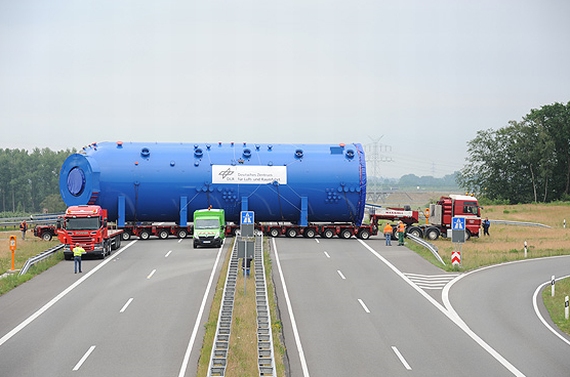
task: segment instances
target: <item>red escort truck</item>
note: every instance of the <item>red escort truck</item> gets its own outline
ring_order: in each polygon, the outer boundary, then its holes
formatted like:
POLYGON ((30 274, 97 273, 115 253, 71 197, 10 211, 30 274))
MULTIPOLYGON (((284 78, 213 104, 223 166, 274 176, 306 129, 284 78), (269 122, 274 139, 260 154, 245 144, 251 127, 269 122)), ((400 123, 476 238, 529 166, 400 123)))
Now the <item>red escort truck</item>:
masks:
POLYGON ((111 254, 111 251, 120 248, 123 230, 121 229, 113 229, 109 227, 107 217, 107 211, 99 206, 93 205, 81 205, 79 206, 71 206, 65 212, 63 218, 58 219, 57 229, 56 232, 59 240, 64 245, 64 256, 66 260, 71 260, 73 256, 72 250, 77 242, 83 247, 88 255, 92 255, 102 259, 111 254))

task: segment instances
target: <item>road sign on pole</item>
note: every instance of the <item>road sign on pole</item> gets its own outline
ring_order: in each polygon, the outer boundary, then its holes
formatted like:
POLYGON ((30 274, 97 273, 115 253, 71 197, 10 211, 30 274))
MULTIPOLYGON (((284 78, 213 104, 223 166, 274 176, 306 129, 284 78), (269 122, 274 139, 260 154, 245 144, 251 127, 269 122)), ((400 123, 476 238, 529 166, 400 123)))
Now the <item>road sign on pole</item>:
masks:
POLYGON ((453 217, 452 220, 452 242, 455 243, 464 243, 465 241, 465 218, 461 217, 453 217))

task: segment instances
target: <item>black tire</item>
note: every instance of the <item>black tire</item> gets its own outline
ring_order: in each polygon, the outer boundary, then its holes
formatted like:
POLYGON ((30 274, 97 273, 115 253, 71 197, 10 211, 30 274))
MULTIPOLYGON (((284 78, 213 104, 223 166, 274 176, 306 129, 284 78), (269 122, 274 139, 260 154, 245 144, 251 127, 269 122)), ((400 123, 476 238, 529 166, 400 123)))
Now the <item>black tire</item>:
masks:
POLYGON ((307 238, 314 238, 316 234, 316 231, 312 228, 307 228, 306 230, 305 228, 304 236, 307 238))
POLYGON ((434 227, 429 227, 431 228, 426 229, 425 235, 426 239, 433 241, 438 239, 440 235, 440 230, 434 227))
POLYGON ((125 230, 121 235, 122 240, 126 241, 130 240, 131 236, 131 233, 130 232, 125 230))
POLYGON ((69 261, 72 260, 72 255, 70 254, 65 254, 64 252, 64 259, 69 261))
POLYGON ((48 231, 43 233, 41 238, 43 239, 41 240, 47 241, 51 241, 51 240, 53 236, 54 235, 50 232, 48 231))
POLYGON ((121 242, 122 238, 121 235, 119 235, 114 238, 114 241, 111 246, 111 250, 116 250, 120 248, 121 246, 121 242))
POLYGON ((344 229, 340 232, 339 237, 345 239, 350 239, 352 237, 352 233, 350 229, 344 229))
POLYGON ((298 234, 298 232, 296 228, 288 228, 286 232, 286 236, 290 238, 295 238, 298 234))
POLYGON ((139 234, 139 238, 142 240, 148 240, 150 237, 150 232, 146 230, 142 230, 139 234))
POLYGON ((328 239, 332 238, 334 235, 334 231, 332 229, 326 228, 322 233, 322 237, 328 239))
POLYGON ((365 240, 369 239, 370 235, 370 233, 367 229, 363 229, 358 232, 357 237, 363 240, 365 240))
POLYGON ((407 232, 407 234, 410 234, 416 237, 421 238, 423 237, 423 233, 421 228, 417 227, 410 227, 407 232))
POLYGON ((158 234, 158 237, 161 239, 167 239, 169 237, 169 233, 167 229, 161 229, 158 234))
POLYGON ((469 230, 465 230, 465 241, 468 241, 471 237, 472 236, 469 230))
POLYGON ((187 237, 188 233, 186 229, 179 229, 177 233, 177 237, 180 239, 183 239, 187 237))
POLYGON ((269 232, 269 235, 274 238, 279 236, 280 234, 280 229, 278 228, 271 228, 269 232))
POLYGON ((198 246, 197 242, 195 240, 193 243, 193 247, 195 250, 198 246))

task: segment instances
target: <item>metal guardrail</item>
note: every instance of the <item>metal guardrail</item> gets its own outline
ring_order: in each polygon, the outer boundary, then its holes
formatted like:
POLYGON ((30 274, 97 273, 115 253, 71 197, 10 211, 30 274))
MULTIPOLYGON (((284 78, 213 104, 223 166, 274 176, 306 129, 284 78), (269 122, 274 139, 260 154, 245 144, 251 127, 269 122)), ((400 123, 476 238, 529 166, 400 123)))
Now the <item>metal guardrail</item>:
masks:
POLYGON ((41 261, 47 258, 55 253, 64 247, 64 245, 60 244, 37 255, 28 259, 19 273, 20 276, 24 275, 29 269, 32 266, 36 263, 41 261))
POLYGON ((441 257, 438 252, 438 248, 423 239, 407 233, 406 237, 410 239, 424 247, 428 249, 434 256, 439 261, 444 265, 446 265, 442 258, 441 257))
POLYGON ((551 228, 553 227, 544 224, 531 222, 514 221, 506 220, 490 220, 491 224, 499 224, 513 226, 521 226, 536 227, 551 228))
POLYGON ((4 218, 0 218, 0 226, 6 227, 9 226, 19 226, 20 223, 25 220, 29 226, 33 225, 44 224, 55 224, 58 218, 59 217, 64 215, 63 211, 62 213, 44 214, 35 214, 28 217, 18 217, 4 218))

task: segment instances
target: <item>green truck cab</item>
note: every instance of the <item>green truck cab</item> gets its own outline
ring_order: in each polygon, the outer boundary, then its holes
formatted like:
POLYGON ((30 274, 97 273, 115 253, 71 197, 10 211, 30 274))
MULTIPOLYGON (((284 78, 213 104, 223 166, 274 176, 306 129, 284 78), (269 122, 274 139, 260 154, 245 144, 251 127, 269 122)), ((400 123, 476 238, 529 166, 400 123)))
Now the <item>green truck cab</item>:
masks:
POLYGON ((193 247, 196 248, 200 246, 222 247, 221 246, 225 237, 225 228, 226 224, 225 217, 225 213, 223 209, 204 209, 200 210, 196 210, 193 215, 193 247))

